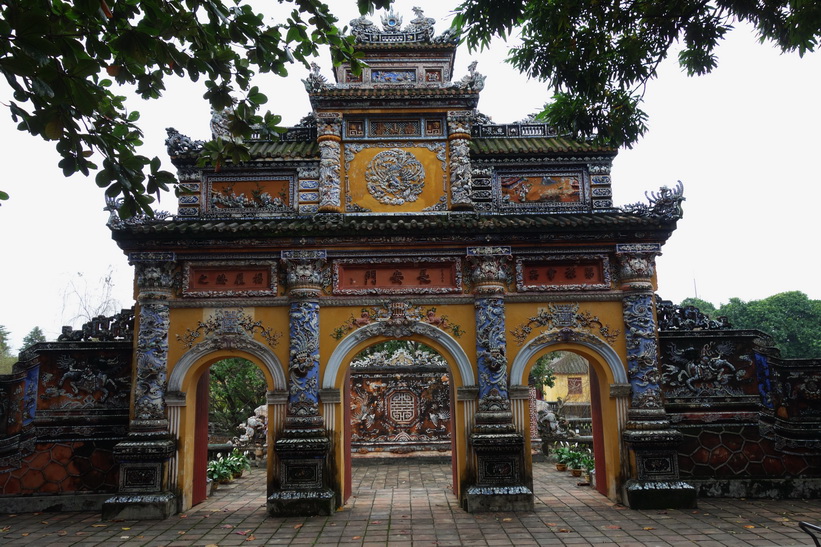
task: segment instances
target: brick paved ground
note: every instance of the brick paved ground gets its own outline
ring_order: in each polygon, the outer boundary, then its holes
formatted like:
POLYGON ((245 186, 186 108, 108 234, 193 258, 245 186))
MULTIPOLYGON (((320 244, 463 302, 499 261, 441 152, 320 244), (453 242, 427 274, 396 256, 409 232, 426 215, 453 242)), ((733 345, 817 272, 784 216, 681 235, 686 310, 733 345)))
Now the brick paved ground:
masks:
POLYGON ((437 463, 422 459, 383 463, 372 460, 354 466, 354 496, 344 508, 329 517, 269 518, 265 515, 264 478, 257 470, 220 489, 215 496, 187 513, 162 521, 102 522, 98 513, 52 513, 0 515, 0 545, 72 546, 216 546, 307 545, 416 546, 590 545, 623 547, 685 545, 712 546, 772 546, 813 545, 811 538, 796 527, 799 520, 821 523, 821 500, 770 501, 718 499, 700 499, 698 510, 634 511, 614 504, 588 487, 577 486, 578 480, 552 469, 546 462, 535 463, 536 509, 532 512, 480 514, 472 515, 461 511, 451 490, 450 463, 437 463))

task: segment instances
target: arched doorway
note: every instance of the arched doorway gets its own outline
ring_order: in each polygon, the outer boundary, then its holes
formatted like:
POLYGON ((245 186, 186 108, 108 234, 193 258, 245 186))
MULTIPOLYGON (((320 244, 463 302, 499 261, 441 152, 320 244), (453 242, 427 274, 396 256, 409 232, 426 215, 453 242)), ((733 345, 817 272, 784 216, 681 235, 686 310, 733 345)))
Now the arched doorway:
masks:
MULTIPOLYGON (((625 456, 621 434, 627 418, 627 393, 615 386, 628 385, 626 370, 616 352, 605 342, 588 333, 546 333, 534 339, 523 347, 514 360, 511 367, 511 387, 526 386, 529 373, 539 357, 551 352, 564 351, 577 354, 589 362, 590 404, 596 475, 596 489, 611 500, 621 501, 621 485, 630 474, 626 467, 629 463, 625 456)), ((520 426, 522 430, 529 434, 529 428, 520 426)), ((514 412, 515 416, 530 413, 514 412)))
POLYGON ((450 382, 451 425, 452 431, 451 452, 454 493, 459 496, 471 462, 467 457, 467 438, 476 410, 475 392, 470 397, 471 389, 475 384, 474 373, 470 361, 461 346, 447 333, 426 323, 414 322, 397 330, 382 321, 361 328, 341 340, 329 359, 322 380, 323 391, 335 391, 340 400, 322 403, 326 426, 333 439, 334 460, 338 463, 336 474, 337 486, 341 496, 340 503, 345 503, 352 493, 351 479, 350 410, 350 364, 358 354, 370 346, 398 339, 417 341, 431 348, 440 355, 449 368, 450 382), (343 403, 343 407, 339 410, 338 403, 343 403))
MULTIPOLYGON (((171 371, 166 398, 170 430, 176 441, 176 453, 169 466, 169 483, 180 495, 180 511, 186 511, 198 500, 199 495, 195 496, 195 483, 200 484, 205 480, 204 467, 208 452, 201 448, 207 445, 207 429, 203 427, 203 421, 207 422, 207 397, 203 397, 203 389, 207 389, 206 379, 209 368, 219 361, 231 358, 242 358, 256 365, 263 373, 267 387, 268 422, 267 445, 272 447, 277 434, 281 431, 285 413, 285 405, 287 397, 285 375, 277 357, 264 346, 246 337, 236 340, 211 340, 201 343, 184 354, 171 371)), ((267 482, 270 490, 273 480, 276 457, 270 449, 267 461, 267 482)))

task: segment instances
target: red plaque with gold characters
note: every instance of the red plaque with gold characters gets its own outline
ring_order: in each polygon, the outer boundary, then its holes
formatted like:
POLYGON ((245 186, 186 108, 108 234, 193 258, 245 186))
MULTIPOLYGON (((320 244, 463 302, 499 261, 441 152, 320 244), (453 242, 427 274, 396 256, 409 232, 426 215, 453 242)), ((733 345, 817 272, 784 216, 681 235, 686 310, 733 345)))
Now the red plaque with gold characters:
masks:
POLYGON ((516 263, 517 275, 517 290, 522 291, 598 290, 607 290, 611 286, 607 257, 603 255, 587 255, 575 256, 562 255, 542 258, 519 258, 516 263))
POLYGON ((184 270, 183 292, 184 296, 193 297, 247 296, 276 296, 276 284, 275 265, 268 263, 244 263, 211 262, 207 263, 187 264, 184 270))
POLYGON ((334 262, 334 293, 357 295, 364 294, 436 294, 457 292, 461 291, 461 270, 459 261, 453 258, 441 259, 434 258, 422 261, 394 260, 375 262, 365 259, 339 260, 334 262))

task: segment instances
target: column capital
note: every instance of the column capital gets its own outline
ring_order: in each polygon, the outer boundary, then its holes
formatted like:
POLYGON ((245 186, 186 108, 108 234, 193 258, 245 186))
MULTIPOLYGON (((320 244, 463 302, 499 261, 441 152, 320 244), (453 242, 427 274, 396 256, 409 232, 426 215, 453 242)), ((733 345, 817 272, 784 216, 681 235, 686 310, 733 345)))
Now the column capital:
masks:
POLYGON ((319 297, 325 284, 326 270, 327 263, 325 250, 315 251, 282 251, 282 260, 285 266, 286 280, 286 286, 290 297, 314 299, 319 297))
POLYGON ((655 274, 655 257, 661 254, 660 244, 617 244, 616 249, 616 254, 619 264, 619 277, 621 281, 623 290, 644 291, 653 291, 652 280, 655 274))
POLYGON ((509 247, 477 247, 468 249, 468 263, 471 269, 470 271, 471 279, 474 285, 474 292, 479 295, 502 295, 513 278, 511 266, 512 258, 509 247))

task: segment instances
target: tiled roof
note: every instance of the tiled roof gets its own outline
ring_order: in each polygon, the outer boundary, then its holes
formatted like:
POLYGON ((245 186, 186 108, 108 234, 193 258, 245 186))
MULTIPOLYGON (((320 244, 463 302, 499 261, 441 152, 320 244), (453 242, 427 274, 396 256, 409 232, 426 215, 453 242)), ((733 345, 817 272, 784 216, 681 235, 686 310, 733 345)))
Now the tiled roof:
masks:
POLYGON ((675 220, 639 216, 615 210, 610 212, 582 213, 516 214, 434 213, 399 215, 324 214, 267 218, 198 218, 124 223, 111 226, 115 240, 143 239, 147 237, 152 239, 185 238, 289 237, 410 236, 422 238, 449 236, 478 238, 483 234, 498 234, 515 239, 518 234, 537 233, 541 239, 555 233, 559 242, 575 238, 590 240, 590 235, 617 231, 623 235, 625 231, 634 230, 642 232, 646 238, 666 240, 675 227, 675 220))
POLYGON ((479 157, 488 156, 520 155, 527 154, 551 154, 587 152, 595 152, 611 154, 615 155, 616 151, 611 148, 579 141, 558 136, 556 137, 482 138, 471 139, 470 144, 472 154, 479 157))
MULTIPOLYGON (((615 153, 613 149, 561 137, 544 137, 538 138, 526 137, 524 138, 492 138, 474 139, 470 141, 471 152, 474 157, 495 157, 529 155, 545 155, 569 153, 601 153, 608 154, 615 153)), ((315 141, 287 142, 253 141, 248 144, 251 156, 254 160, 275 159, 319 159, 319 147, 315 141)))
POLYGON ((278 142, 264 141, 255 141, 249 143, 249 151, 252 158, 256 160, 273 159, 319 159, 319 150, 318 143, 313 141, 278 142))

